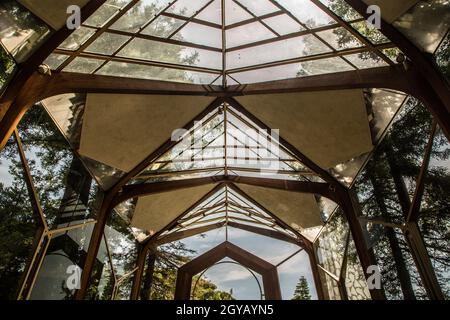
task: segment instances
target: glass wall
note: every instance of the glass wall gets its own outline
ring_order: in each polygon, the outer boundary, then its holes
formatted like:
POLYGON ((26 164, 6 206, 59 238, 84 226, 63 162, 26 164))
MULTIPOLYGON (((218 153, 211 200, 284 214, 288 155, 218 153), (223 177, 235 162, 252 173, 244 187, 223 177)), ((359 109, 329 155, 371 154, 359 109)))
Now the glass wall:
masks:
POLYGON ((431 115, 425 107, 415 99, 410 99, 396 118, 384 140, 375 152, 355 184, 362 210, 361 222, 368 230, 368 244, 374 253, 381 272, 383 285, 388 299, 426 299, 430 298, 417 263, 421 260, 432 264, 434 271, 431 277, 436 276, 445 297, 449 298, 448 273, 449 253, 448 249, 449 215, 448 193, 450 180, 448 169, 449 149, 448 140, 436 126, 431 115), (428 253, 414 255, 409 238, 417 224, 421 233, 414 239, 427 247, 428 253))
POLYGON ((5 300, 15 299, 17 295, 23 275, 33 251, 35 238, 38 233, 38 225, 36 217, 31 206, 30 195, 27 188, 23 167, 19 156, 19 152, 17 144, 13 135, 9 140, 4 149, 0 153, 0 242, 3 244, 0 247, 0 299, 5 300))
POLYGON ((42 106, 38 104, 34 106, 27 112, 17 128, 17 133, 12 136, 0 154, 0 201, 1 237, 6 245, 2 246, 0 275, 2 288, 1 293, 6 299, 73 299, 75 290, 78 286, 81 274, 81 268, 87 252, 98 209, 102 200, 102 193, 76 153, 70 147, 68 143, 42 106))
POLYGON ((321 281, 323 294, 325 299, 334 300, 369 300, 371 297, 365 277, 349 227, 342 209, 339 206, 332 215, 315 240, 314 245, 318 263, 317 270, 321 281))

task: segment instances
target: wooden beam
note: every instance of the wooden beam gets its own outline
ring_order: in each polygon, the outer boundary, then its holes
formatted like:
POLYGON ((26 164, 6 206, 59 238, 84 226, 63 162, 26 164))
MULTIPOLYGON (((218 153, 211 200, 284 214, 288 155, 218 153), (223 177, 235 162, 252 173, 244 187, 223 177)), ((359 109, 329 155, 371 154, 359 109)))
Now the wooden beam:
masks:
POLYGON ((196 228, 189 229, 177 232, 172 233, 162 237, 154 241, 154 244, 158 246, 161 245, 175 241, 177 241, 183 239, 200 234, 213 230, 218 229, 224 226, 225 226, 225 222, 218 222, 220 223, 215 223, 208 225, 196 228))
MULTIPOLYGON (((0 99, 0 150, 4 147, 5 141, 5 135, 9 137, 26 109, 23 105, 32 104, 38 101, 18 101, 13 108, 14 112, 8 116, 8 121, 3 123, 4 118, 19 94, 26 95, 29 90, 34 84, 30 79, 35 73, 38 67, 63 41, 67 39, 74 30, 68 29, 66 25, 62 28, 54 32, 45 43, 34 52, 24 63, 20 64, 17 72, 11 80, 9 85, 0 99), (15 109, 19 109, 18 113, 15 109)), ((107 1, 105 0, 90 0, 81 10, 81 18, 82 22, 88 18, 92 14, 102 5, 107 1)), ((42 86, 46 85, 41 83, 42 86)))
POLYGON ((303 247, 304 245, 303 243, 299 241, 299 240, 277 231, 257 227, 234 222, 229 220, 228 225, 228 226, 242 230, 248 231, 257 234, 275 239, 286 242, 290 243, 303 247))
POLYGON ((136 264, 137 269, 134 275, 133 280, 131 292, 131 300, 138 300, 140 292, 143 273, 144 273, 145 263, 147 254, 147 250, 144 246, 140 245, 139 251, 136 264))
POLYGON ((414 70, 405 71, 401 66, 394 66, 392 67, 383 67, 341 72, 282 80, 270 81, 252 84, 239 85, 235 85, 228 87, 228 92, 232 92, 236 96, 243 95, 266 94, 283 93, 308 92, 330 90, 358 89, 367 88, 384 88, 396 90, 408 93, 414 95, 413 89, 407 79, 414 77, 414 70))
POLYGON ((167 192, 205 185, 209 184, 222 183, 230 184, 237 183, 295 192, 319 194, 336 202, 339 203, 339 199, 328 183, 311 182, 307 181, 282 180, 256 177, 246 177, 231 175, 219 175, 209 177, 195 178, 180 180, 167 181, 129 185, 124 186, 114 201, 114 205, 135 197, 167 192))
POLYGON ((285 80, 281 80, 247 85, 238 85, 227 87, 225 91, 221 86, 216 86, 141 79, 130 79, 121 77, 87 74, 55 72, 50 76, 42 75, 35 71, 36 67, 24 81, 13 80, 6 93, 0 100, 0 149, 1 149, 24 114, 33 104, 45 98, 65 93, 109 93, 142 94, 184 95, 229 97, 242 95, 297 92, 362 88, 385 88, 402 91, 413 95, 417 93, 414 83, 420 80, 413 70, 406 72, 399 67, 387 67, 345 72, 285 80))

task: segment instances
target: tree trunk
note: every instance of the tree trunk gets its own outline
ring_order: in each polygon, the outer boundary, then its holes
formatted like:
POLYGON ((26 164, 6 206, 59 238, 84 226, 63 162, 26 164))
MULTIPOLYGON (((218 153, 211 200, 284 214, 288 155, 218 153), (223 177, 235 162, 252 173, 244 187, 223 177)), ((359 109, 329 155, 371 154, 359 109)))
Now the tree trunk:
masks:
MULTIPOLYGON (((412 285, 410 276, 396 235, 394 229, 386 227, 385 229, 386 233, 393 256, 397 273, 399 278, 400 283, 402 292, 405 300, 414 300, 416 299, 412 285)), ((383 196, 382 187, 377 179, 374 175, 374 168, 371 169, 369 177, 374 189, 375 199, 383 217, 389 219, 389 214, 385 205, 383 196)))

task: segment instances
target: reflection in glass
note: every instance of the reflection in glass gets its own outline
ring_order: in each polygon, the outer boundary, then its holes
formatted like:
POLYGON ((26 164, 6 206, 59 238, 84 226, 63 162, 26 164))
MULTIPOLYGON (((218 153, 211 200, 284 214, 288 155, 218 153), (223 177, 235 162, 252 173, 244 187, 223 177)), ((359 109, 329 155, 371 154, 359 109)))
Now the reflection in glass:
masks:
POLYGON ((68 144, 44 109, 38 105, 34 105, 26 114, 18 126, 24 149, 29 165, 34 184, 38 193, 45 217, 50 228, 68 226, 82 222, 94 217, 101 202, 101 196, 96 185, 80 160, 71 150, 68 144))
POLYGON ((3 0, 0 4, 0 41, 18 63, 25 61, 30 55, 35 50, 40 46, 50 33, 50 29, 30 12, 19 4, 17 1, 9 0, 3 0))
POLYGON ((326 225, 316 241, 317 245, 317 250, 318 262, 322 267, 336 276, 339 277, 341 272, 341 267, 342 267, 349 229, 341 209, 338 209, 330 220, 326 225))
POLYGON ((426 246, 440 285, 447 298, 450 298, 450 256, 448 252, 449 244, 449 240, 448 236, 450 228, 450 144, 442 130, 438 130, 434 138, 433 147, 429 166, 425 178, 425 190, 421 204, 421 209, 419 217, 419 224, 426 246))
POLYGON ((424 51, 433 54, 450 28, 450 5, 449 1, 441 0, 431 0, 429 1, 418 1, 418 3, 406 13, 394 22, 394 26, 404 34, 417 46, 424 51))
POLYGON ((14 138, 10 137, 3 150, 0 151, 0 240, 1 244, 0 251, 0 300, 14 300, 17 296, 21 278, 29 258, 32 253, 34 241, 38 227, 31 206, 31 202, 24 178, 24 171, 20 160, 17 146, 14 138))
POLYGON ((91 224, 87 226, 68 231, 61 234, 56 235, 50 240, 50 244, 39 272, 30 297, 31 300, 70 300, 74 298, 75 290, 72 286, 72 284, 76 285, 80 278, 81 274, 76 268, 81 268, 83 262, 86 256, 93 227, 91 224))

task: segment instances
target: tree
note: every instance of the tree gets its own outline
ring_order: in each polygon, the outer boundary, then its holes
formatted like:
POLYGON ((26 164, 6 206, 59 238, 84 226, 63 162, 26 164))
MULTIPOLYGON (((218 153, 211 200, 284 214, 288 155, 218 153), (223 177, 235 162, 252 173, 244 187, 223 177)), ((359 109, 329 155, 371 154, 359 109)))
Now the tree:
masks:
POLYGON ((292 300, 311 300, 310 290, 306 279, 304 276, 301 276, 297 285, 294 292, 294 298, 293 296, 292 300))

